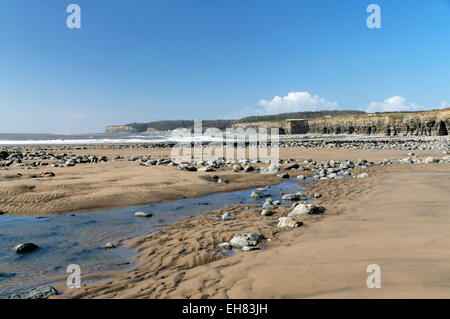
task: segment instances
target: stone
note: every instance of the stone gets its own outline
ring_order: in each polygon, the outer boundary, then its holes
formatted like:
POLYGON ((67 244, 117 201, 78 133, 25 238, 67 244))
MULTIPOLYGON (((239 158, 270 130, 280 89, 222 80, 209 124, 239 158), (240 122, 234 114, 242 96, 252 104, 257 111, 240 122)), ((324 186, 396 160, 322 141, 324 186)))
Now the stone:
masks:
POLYGON ((17 254, 23 254, 31 252, 39 248, 39 246, 33 243, 22 243, 24 244, 20 244, 14 247, 13 251, 17 254))
POLYGON ((57 295, 58 294, 57 290, 53 287, 49 285, 44 285, 46 286, 40 286, 40 287, 27 290, 24 292, 17 294, 12 295, 7 298, 9 299, 46 299, 51 296, 53 295, 57 295))
POLYGON ((423 162, 426 163, 438 163, 439 161, 439 159, 437 158, 432 157, 428 157, 424 159, 423 162))
POLYGON ((264 194, 262 189, 260 188, 258 189, 257 189, 250 194, 250 197, 253 199, 259 199, 259 198, 267 196, 268 195, 264 194))
POLYGON ((259 250, 259 248, 250 246, 245 246, 241 248, 241 250, 247 252, 252 251, 259 250))
POLYGON ((294 163, 289 165, 284 169, 286 170, 297 169, 299 168, 299 164, 298 163, 294 163))
POLYGON ((225 221, 227 220, 231 220, 235 219, 235 216, 232 215, 228 212, 226 212, 226 213, 222 215, 221 220, 225 221))
POLYGON ((264 216, 271 216, 276 213, 275 211, 268 209, 264 209, 263 211, 262 209, 261 215, 264 216))
POLYGON ((316 198, 320 198, 322 195, 319 193, 315 193, 314 196, 316 198))
POLYGON ((319 207, 312 204, 298 204, 288 215, 288 217, 290 217, 307 214, 319 214, 323 212, 324 210, 324 208, 319 207))
POLYGON ((297 175, 297 179, 302 180, 306 179, 307 178, 303 175, 299 175, 298 177, 297 175))
POLYGON ((357 178, 366 178, 370 176, 368 173, 364 172, 364 173, 359 174, 358 173, 357 178))
POLYGON ((273 209, 275 208, 274 205, 273 205, 268 201, 266 201, 263 205, 263 209, 267 209, 271 210, 269 209, 273 209))
POLYGON ((239 164, 235 164, 233 167, 233 171, 236 172, 242 171, 243 169, 241 165, 239 164))
POLYGON ((43 177, 52 177, 56 176, 54 172, 44 172, 40 175, 43 177))
POLYGON ((5 151, 0 151, 0 160, 5 160, 9 157, 9 153, 5 151))
POLYGON ((244 172, 253 172, 255 169, 253 166, 249 165, 244 168, 244 172))
POLYGON ((288 179, 290 177, 288 173, 285 173, 277 175, 279 177, 284 179, 288 179))
POLYGON ((297 201, 306 200, 307 198, 303 193, 297 192, 299 193, 291 194, 287 194, 282 197, 282 200, 287 201, 297 201))
POLYGON ((280 228, 289 227, 293 228, 295 227, 299 227, 303 225, 303 223, 295 220, 289 217, 281 217, 277 220, 279 221, 277 227, 280 228))
POLYGON ((261 172, 267 174, 273 174, 279 171, 279 169, 278 165, 274 164, 271 164, 271 165, 267 167, 263 167, 261 168, 261 172))
POLYGON ((107 243, 103 246, 103 248, 108 249, 113 249, 117 247, 113 244, 109 242, 107 243))
POLYGON ((144 212, 141 211, 137 212, 134 214, 136 217, 142 217, 147 218, 152 217, 152 214, 148 212, 144 212))
POLYGON ((241 248, 245 246, 256 246, 260 241, 264 239, 263 235, 259 233, 244 233, 242 234, 236 235, 231 239, 230 243, 232 247, 237 248, 241 248))
POLYGON ((227 250, 231 250, 232 248, 231 244, 228 242, 222 242, 224 243, 220 243, 218 246, 222 249, 227 250))

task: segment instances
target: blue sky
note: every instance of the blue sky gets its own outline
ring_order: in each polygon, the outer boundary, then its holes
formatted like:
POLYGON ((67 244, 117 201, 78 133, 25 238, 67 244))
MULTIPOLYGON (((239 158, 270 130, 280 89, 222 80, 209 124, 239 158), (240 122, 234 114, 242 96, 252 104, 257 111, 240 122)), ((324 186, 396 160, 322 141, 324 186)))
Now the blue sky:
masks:
POLYGON ((105 125, 168 119, 210 119, 238 117, 248 115, 319 109, 358 109, 371 111, 437 108, 449 107, 450 98, 450 1, 356 0, 329 1, 321 0, 159 0, 108 1, 104 0, 7 0, 0 7, 0 132, 50 132, 55 133, 102 132, 105 125), (76 2, 81 8, 81 29, 69 29, 66 25, 66 6, 76 2), (381 9, 381 29, 370 29, 366 27, 367 5, 377 3, 381 9))

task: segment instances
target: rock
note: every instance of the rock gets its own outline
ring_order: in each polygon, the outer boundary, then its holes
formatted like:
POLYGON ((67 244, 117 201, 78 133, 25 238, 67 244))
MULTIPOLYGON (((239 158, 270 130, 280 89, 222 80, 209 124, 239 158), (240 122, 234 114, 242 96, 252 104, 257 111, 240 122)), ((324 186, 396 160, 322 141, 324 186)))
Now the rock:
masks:
POLYGON ((284 169, 286 170, 297 169, 299 168, 299 164, 298 163, 294 163, 289 165, 284 169))
POLYGON ((267 195, 263 193, 263 189, 259 188, 257 189, 250 194, 250 198, 255 199, 259 199, 259 198, 267 196, 267 195))
POLYGON ((424 159, 423 162, 426 163, 438 163, 439 161, 439 159, 437 158, 432 157, 428 157, 424 159))
POLYGON ((297 175, 297 179, 302 180, 306 179, 307 178, 303 175, 299 175, 298 177, 297 175))
POLYGON ((279 169, 278 165, 274 164, 269 165, 271 166, 266 167, 262 167, 261 169, 261 173, 269 174, 273 174, 279 171, 279 169))
POLYGON ((290 227, 292 228, 301 226, 304 224, 301 222, 299 222, 289 217, 281 217, 277 220, 279 221, 277 227, 279 228, 290 227))
POLYGON ((49 285, 45 285, 37 288, 30 289, 24 292, 17 294, 12 295, 7 298, 10 299, 46 299, 51 296, 53 295, 57 295, 58 294, 57 290, 53 287, 49 285))
POLYGON ((250 246, 245 246, 240 249, 243 251, 247 251, 245 252, 259 250, 259 248, 250 246))
POLYGON ((236 235, 231 239, 230 243, 232 247, 237 248, 241 248, 245 246, 256 246, 260 241, 264 239, 264 235, 257 233, 245 233, 243 234, 236 235))
POLYGON ((103 246, 103 248, 108 249, 113 249, 117 247, 113 244, 109 242, 107 243, 103 246))
POLYGON ((307 214, 319 214, 323 212, 324 210, 324 208, 323 207, 319 207, 312 204, 298 204, 288 215, 288 217, 290 217, 307 214))
POLYGON ((137 217, 143 217, 147 218, 152 217, 152 214, 151 213, 139 211, 138 213, 137 211, 134 215, 137 217))
POLYGON ((239 164, 235 164, 233 167, 233 171, 236 172, 242 171, 243 169, 241 165, 239 164))
POLYGON ((288 173, 285 173, 277 175, 278 177, 286 179, 290 177, 288 173))
POLYGON ((231 250, 232 248, 231 244, 227 242, 224 242, 218 245, 221 249, 227 250, 231 250))
POLYGON ((276 213, 275 211, 268 209, 264 209, 261 213, 262 216, 271 216, 276 213))
POLYGON ((213 166, 204 166, 206 167, 202 167, 197 170, 200 172, 211 172, 215 171, 213 166))
POLYGON ((0 160, 5 160, 9 157, 9 153, 5 151, 0 151, 0 160))
POLYGON ((296 201, 307 200, 307 197, 302 193, 296 193, 294 194, 287 194, 282 197, 282 200, 287 201, 296 201))
POLYGON ((263 209, 268 209, 270 210, 276 208, 268 201, 266 201, 263 205, 263 209))
POLYGON ((358 173, 357 178, 366 178, 370 176, 368 173, 364 172, 364 173, 359 174, 358 173))
POLYGON ((217 182, 217 183, 221 183, 219 184, 223 183, 227 183, 231 182, 227 179, 223 179, 219 178, 217 182))
POLYGON ((225 221, 227 220, 231 220, 235 219, 235 216, 233 216, 228 212, 226 212, 226 213, 222 215, 221 220, 225 221))
POLYGON ((23 254, 31 252, 39 248, 39 246, 33 243, 22 243, 24 244, 20 244, 14 247, 13 251, 17 254, 23 254))
POLYGON ((40 175, 43 177, 52 177, 56 176, 54 172, 44 172, 40 175))
POLYGON ((319 193, 315 193, 314 196, 316 198, 320 198, 322 195, 319 193))
POLYGON ((271 203, 275 206, 277 206, 281 204, 279 200, 276 200, 271 203))
POLYGON ((255 170, 253 166, 249 165, 244 168, 244 172, 253 172, 255 170))
POLYGON ((0 210, 0 215, 4 215, 5 213, 5 212, 0 210))

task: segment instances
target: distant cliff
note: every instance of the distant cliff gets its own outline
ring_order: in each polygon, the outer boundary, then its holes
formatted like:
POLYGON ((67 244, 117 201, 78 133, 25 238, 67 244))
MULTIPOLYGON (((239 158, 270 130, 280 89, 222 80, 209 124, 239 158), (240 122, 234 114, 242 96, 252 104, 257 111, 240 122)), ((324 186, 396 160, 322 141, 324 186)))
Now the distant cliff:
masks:
MULTIPOLYGON (((358 111, 330 111, 289 113, 259 117, 252 117, 239 120, 210 120, 202 121, 203 128, 215 127, 223 130, 229 127, 241 127, 245 128, 252 127, 279 127, 281 133, 296 134, 314 133, 319 134, 349 134, 372 135, 447 135, 450 131, 450 109, 433 111, 394 113, 381 113, 369 114, 358 111)), ((125 125, 109 126, 105 128, 105 132, 136 132, 165 131, 180 128, 193 128, 195 121, 187 120, 176 120, 172 121, 161 121, 146 123, 133 123, 125 125)))
POLYGON ((438 111, 429 111, 409 113, 384 113, 370 114, 358 116, 347 116, 323 118, 308 120, 308 133, 329 134, 350 134, 373 135, 384 135, 388 136, 395 135, 447 135, 450 130, 450 109, 438 111))

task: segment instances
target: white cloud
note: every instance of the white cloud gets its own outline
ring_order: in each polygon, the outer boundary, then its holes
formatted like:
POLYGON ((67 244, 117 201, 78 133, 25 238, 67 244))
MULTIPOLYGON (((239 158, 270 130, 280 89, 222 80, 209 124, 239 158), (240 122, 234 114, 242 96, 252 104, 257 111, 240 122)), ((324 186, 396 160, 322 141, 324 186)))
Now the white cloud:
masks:
POLYGON ((317 95, 312 95, 308 92, 304 91, 290 92, 285 97, 275 96, 271 101, 265 100, 260 100, 258 105, 264 108, 264 109, 267 114, 271 114, 287 112, 316 111, 323 110, 333 110, 339 108, 338 103, 328 101, 322 98, 317 95))
POLYGON ((450 107, 444 100, 439 106, 433 107, 427 107, 421 106, 417 104, 407 102, 406 98, 399 96, 394 96, 386 99, 382 102, 371 102, 366 111, 370 113, 379 112, 390 112, 411 111, 415 111, 435 109, 442 109, 450 107))

